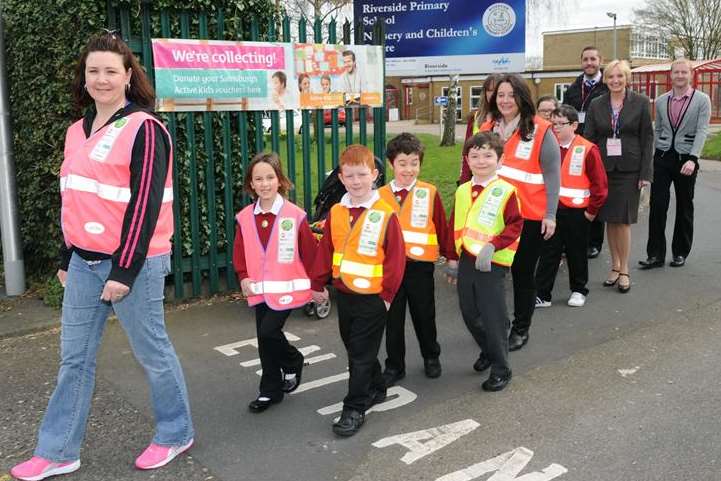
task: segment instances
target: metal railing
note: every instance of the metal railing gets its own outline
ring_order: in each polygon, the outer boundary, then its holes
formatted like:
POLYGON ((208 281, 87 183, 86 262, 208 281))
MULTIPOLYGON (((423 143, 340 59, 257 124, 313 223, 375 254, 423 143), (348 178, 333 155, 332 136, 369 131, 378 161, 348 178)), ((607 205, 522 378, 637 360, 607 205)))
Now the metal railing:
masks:
MULTIPOLYGON (((251 201, 241 187, 248 163, 255 153, 270 149, 281 154, 286 174, 296 187, 288 196, 311 213, 312 202, 324 179, 327 169, 337 166, 341 148, 339 109, 331 109, 329 148, 327 154, 324 109, 301 110, 300 135, 296 139, 293 110, 286 111, 285 140, 280 127, 280 111, 270 112, 271 126, 269 136, 263 132, 263 112, 177 112, 162 114, 173 140, 174 155, 173 178, 175 231, 173 237, 172 269, 175 299, 181 299, 236 289, 238 285, 232 263, 232 248, 235 231, 235 213, 251 201)), ((262 25, 256 18, 220 9, 213 12, 153 10, 150 2, 144 0, 139 11, 108 0, 109 28, 116 29, 139 57, 151 80, 153 80, 152 38, 189 38, 227 40, 337 43, 337 25, 334 19, 324 26, 318 18, 311 24, 304 18, 297 23, 297 38, 291 39, 291 22, 289 18, 272 18, 262 25)), ((345 109, 344 146, 354 143, 368 144, 368 108, 345 109)), ((378 158, 385 158, 385 101, 383 107, 373 108, 373 151, 378 158)), ((342 25, 343 44, 364 44, 363 27, 346 21, 342 25)), ((381 21, 369 35, 373 44, 383 45, 384 36, 381 21)))

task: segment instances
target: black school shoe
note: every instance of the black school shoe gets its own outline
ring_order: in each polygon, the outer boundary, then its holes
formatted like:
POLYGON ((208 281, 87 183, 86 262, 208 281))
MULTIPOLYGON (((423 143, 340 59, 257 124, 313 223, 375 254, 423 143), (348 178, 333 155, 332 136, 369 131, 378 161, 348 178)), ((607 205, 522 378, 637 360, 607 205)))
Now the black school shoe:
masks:
POLYGON ((268 409, 271 405, 279 403, 283 400, 283 397, 274 398, 270 398, 266 400, 261 400, 260 398, 265 396, 260 396, 249 403, 248 407, 251 412, 258 413, 262 412, 268 409))
POLYGON ((510 368, 504 375, 491 374, 488 380, 482 383, 481 387, 485 391, 491 392, 495 392, 503 390, 508 384, 511 381, 512 375, 510 368))
POLYGON ((342 437, 348 437, 352 436, 358 432, 364 422, 364 413, 355 410, 349 409, 348 410, 344 409, 339 420, 334 423, 332 429, 335 434, 342 437))
POLYGON ((383 378, 385 382, 386 388, 390 387, 396 384, 396 383, 404 378, 406 374, 404 370, 398 370, 386 368, 386 369, 382 374, 383 378))
POLYGON ((473 365, 473 369, 478 372, 483 372, 491 366, 491 362, 487 358, 483 352, 481 352, 478 358, 473 365))
POLYGON ((284 379, 282 388, 280 389, 285 393, 291 393, 296 390, 299 386, 301 382, 302 371, 304 366, 304 362, 301 362, 294 372, 296 374, 295 378, 286 380, 284 379))
POLYGON ((430 358, 428 359, 424 359, 424 369, 426 377, 431 378, 437 378, 441 376, 442 370, 441 364, 439 358, 430 358))

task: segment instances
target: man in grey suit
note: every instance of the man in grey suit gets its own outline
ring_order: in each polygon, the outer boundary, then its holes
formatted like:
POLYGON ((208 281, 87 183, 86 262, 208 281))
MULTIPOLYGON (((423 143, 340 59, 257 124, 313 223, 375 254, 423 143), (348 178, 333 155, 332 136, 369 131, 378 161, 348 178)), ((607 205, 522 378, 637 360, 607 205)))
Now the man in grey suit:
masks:
POLYGON ((707 137, 711 105, 709 97, 703 92, 693 89, 690 85, 692 70, 691 63, 685 59, 678 59, 671 64, 671 76, 673 89, 656 99, 654 174, 654 181, 651 188, 649 231, 647 246, 647 260, 638 261, 642 269, 650 269, 663 266, 665 262, 666 248, 665 228, 668 208, 670 200, 670 185, 674 185, 676 200, 676 216, 673 235, 671 267, 680 267, 684 265, 692 246, 694 206, 693 202, 695 182, 699 167, 698 160, 707 137))

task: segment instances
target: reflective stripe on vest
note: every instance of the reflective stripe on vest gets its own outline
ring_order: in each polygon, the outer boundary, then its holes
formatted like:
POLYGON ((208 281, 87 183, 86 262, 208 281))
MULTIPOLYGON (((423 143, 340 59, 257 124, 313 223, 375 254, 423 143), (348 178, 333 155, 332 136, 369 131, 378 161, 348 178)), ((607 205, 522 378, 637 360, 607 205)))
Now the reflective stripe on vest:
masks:
MULTIPOLYGON (((475 200, 472 199, 472 181, 464 183, 457 189, 455 197, 454 226, 454 236, 456 252, 460 255, 463 247, 472 255, 477 255, 485 244, 492 241, 495 237, 502 233, 505 228, 504 214, 505 208, 515 189, 512 184, 499 178, 489 183, 475 200)), ((518 247, 519 239, 517 238, 511 245, 493 253, 492 262, 504 266, 511 266, 518 247)))
MULTIPOLYGON (((500 176, 515 186, 521 207, 521 214, 524 219, 535 220, 542 220, 546 210, 546 192, 540 162, 540 156, 543 140, 550 126, 549 122, 535 115, 533 120, 534 130, 531 141, 522 141, 517 129, 504 145, 504 161, 498 172, 500 176)), ((480 131, 493 131, 494 121, 485 121, 481 127, 480 131)))
POLYGON ((333 277, 341 280, 346 287, 355 292, 366 294, 378 293, 382 292, 383 266, 385 255, 383 247, 388 223, 393 213, 393 209, 382 199, 378 199, 370 208, 365 210, 351 228, 349 209, 341 204, 334 205, 331 210, 331 234, 334 251, 333 258, 333 277))
POLYGON ((393 208, 397 215, 402 230, 405 246, 406 256, 414 260, 434 262, 439 258, 440 253, 436 231, 436 227, 433 221, 433 212, 436 193, 436 188, 431 184, 417 180, 415 186, 409 191, 401 206, 390 186, 386 185, 377 190, 384 201, 393 208))
POLYGON ((594 144, 579 135, 576 135, 569 147, 562 161, 561 170, 561 185, 559 193, 559 199, 562 204, 571 208, 584 208, 589 205, 590 197, 590 180, 586 173, 586 159, 590 151, 594 144))
POLYGON ((263 248, 258 232, 254 212, 255 204, 248 205, 235 217, 241 229, 248 277, 252 282, 250 288, 254 295, 248 297, 248 304, 252 306, 264 302, 272 309, 279 311, 299 307, 309 302, 311 298, 311 283, 301 259, 299 251, 299 227, 306 217, 305 212, 284 198, 283 204, 275 219, 268 241, 267 246, 263 248))
POLYGON ((165 162, 165 159, 155 159, 153 146, 162 139, 155 139, 155 128, 145 126, 146 121, 155 122, 167 137, 170 150, 168 168, 158 220, 148 246, 147 257, 169 253, 171 249, 170 241, 173 231, 172 202, 173 198, 172 175, 173 164, 172 141, 164 126, 155 117, 139 110, 117 120, 86 137, 83 127, 83 120, 79 120, 68 129, 65 142, 64 159, 60 172, 60 187, 62 199, 61 223, 66 243, 88 251, 111 254, 119 250, 125 214, 131 197, 130 180, 130 165, 134 143, 140 129, 145 128, 146 146, 141 175, 141 191, 132 214, 132 220, 127 242, 122 248, 119 261, 122 268, 129 267, 137 247, 140 234, 139 224, 147 213, 149 184, 154 162, 165 162))

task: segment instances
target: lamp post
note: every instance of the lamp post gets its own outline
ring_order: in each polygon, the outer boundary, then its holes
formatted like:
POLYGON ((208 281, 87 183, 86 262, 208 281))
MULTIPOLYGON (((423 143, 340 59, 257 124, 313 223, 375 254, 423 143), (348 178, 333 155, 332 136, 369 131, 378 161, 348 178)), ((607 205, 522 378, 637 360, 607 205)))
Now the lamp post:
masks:
POLYGON ((617 15, 615 12, 607 12, 606 14, 608 17, 613 19, 613 57, 614 59, 618 59, 617 52, 617 31, 616 27, 617 15))

